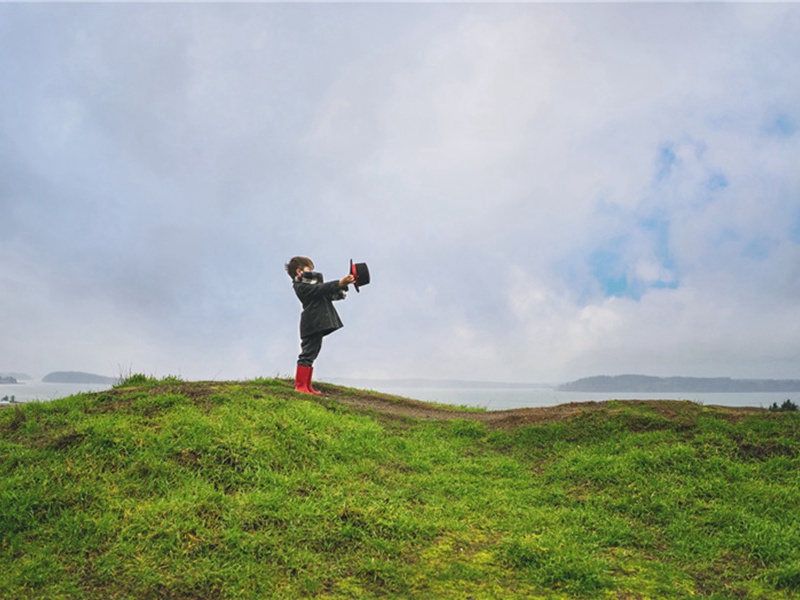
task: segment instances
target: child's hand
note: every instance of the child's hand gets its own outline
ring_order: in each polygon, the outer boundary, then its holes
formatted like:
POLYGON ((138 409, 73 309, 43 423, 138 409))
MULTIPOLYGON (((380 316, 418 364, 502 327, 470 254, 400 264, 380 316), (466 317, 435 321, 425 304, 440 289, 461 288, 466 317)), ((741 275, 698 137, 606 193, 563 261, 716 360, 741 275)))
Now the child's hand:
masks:
POLYGON ((348 274, 346 277, 342 278, 339 282, 340 287, 342 288, 346 288, 348 284, 351 284, 355 282, 355 276, 352 274, 348 274))

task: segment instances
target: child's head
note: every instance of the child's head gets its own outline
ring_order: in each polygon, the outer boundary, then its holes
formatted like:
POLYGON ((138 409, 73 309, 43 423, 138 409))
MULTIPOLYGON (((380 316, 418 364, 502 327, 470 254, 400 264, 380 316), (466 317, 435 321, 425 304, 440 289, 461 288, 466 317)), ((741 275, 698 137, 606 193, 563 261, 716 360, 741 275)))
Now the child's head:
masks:
POLYGON ((312 260, 306 257, 296 256, 291 259, 285 266, 289 277, 293 279, 297 276, 297 269, 302 270, 306 268, 313 270, 314 268, 314 264, 312 260))

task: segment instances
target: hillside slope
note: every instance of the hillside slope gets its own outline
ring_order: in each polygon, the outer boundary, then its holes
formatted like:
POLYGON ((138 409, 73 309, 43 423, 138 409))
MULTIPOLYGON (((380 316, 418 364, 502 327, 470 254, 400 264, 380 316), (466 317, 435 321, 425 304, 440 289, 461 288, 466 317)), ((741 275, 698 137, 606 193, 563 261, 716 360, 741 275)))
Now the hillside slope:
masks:
POLYGON ((288 380, 265 379, 245 382, 187 382, 135 376, 110 391, 0 410, 0 598, 419 598, 726 597, 789 598, 800 591, 800 421, 797 414, 705 407, 686 402, 607 402, 518 411, 472 412, 324 384, 322 398, 297 395, 288 380))

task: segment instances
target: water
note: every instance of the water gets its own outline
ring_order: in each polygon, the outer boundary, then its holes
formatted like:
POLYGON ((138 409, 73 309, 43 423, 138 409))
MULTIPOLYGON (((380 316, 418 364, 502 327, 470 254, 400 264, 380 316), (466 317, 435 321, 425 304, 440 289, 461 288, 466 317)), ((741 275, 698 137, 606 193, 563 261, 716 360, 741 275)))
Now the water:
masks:
POLYGON ((734 407, 755 407, 768 408, 774 403, 780 405, 789 398, 796 404, 800 404, 800 392, 756 393, 611 393, 563 392, 550 388, 525 388, 521 389, 497 388, 472 389, 408 387, 377 384, 373 382, 369 387, 376 391, 426 401, 496 410, 554 406, 568 403, 613 400, 688 400, 704 405, 716 405, 734 407))
POLYGON ((16 402, 21 403, 37 401, 48 401, 84 392, 96 392, 109 389, 112 385, 98 384, 52 383, 37 381, 22 381, 16 384, 0 384, 0 403, 3 403, 4 398, 8 397, 7 403, 14 396, 16 402))

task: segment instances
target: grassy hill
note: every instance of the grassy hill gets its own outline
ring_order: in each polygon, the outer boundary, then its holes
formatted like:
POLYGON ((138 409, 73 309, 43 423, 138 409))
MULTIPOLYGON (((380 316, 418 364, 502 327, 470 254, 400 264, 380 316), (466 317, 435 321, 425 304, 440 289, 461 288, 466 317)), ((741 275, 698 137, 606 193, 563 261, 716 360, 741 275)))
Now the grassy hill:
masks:
POLYGON ((800 593, 800 415, 755 409, 737 410, 672 401, 620 401, 496 413, 464 411, 324 384, 325 398, 295 395, 288 380, 266 379, 243 382, 190 382, 134 376, 111 390, 0 410, 0 598, 200 598, 791 598, 800 593))

